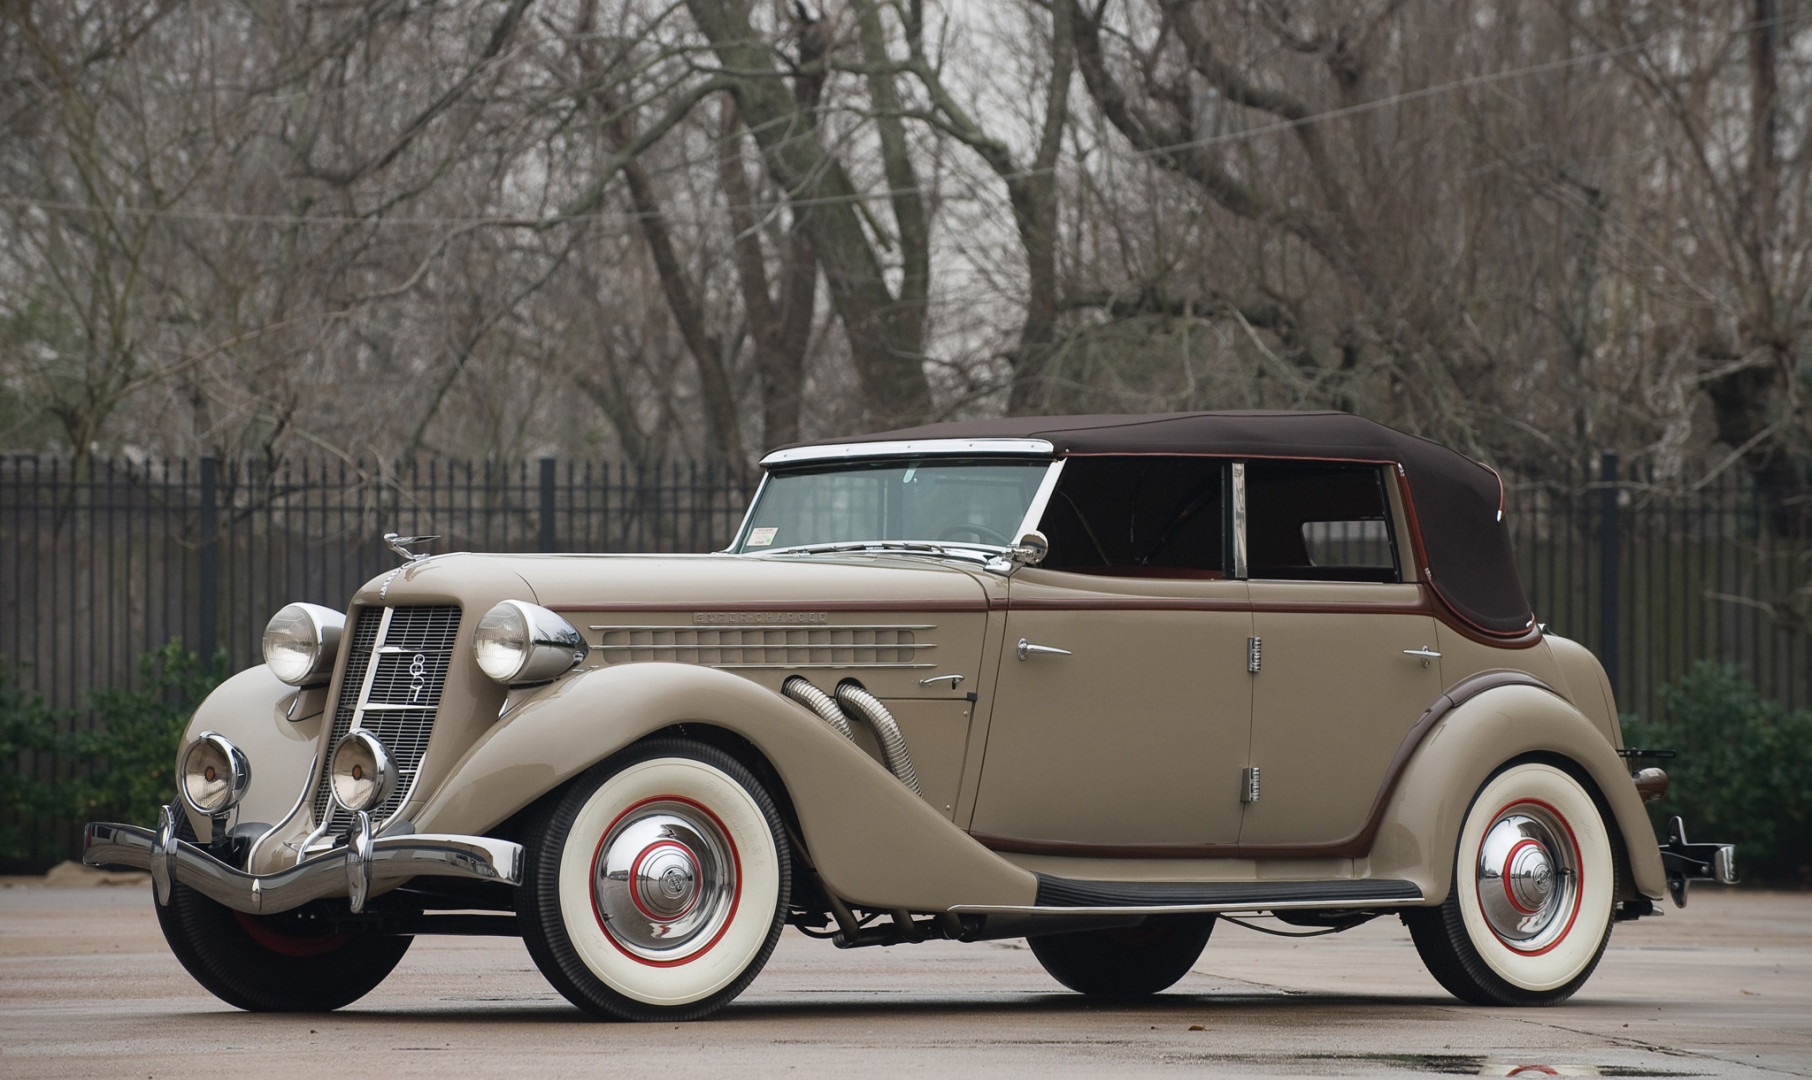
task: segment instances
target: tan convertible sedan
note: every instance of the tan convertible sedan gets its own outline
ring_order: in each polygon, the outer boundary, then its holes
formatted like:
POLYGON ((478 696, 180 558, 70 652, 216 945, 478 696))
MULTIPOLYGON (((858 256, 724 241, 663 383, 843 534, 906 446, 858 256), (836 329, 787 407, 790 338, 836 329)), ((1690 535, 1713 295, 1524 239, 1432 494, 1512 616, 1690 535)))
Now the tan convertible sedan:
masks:
POLYGON ((1467 1002, 1541 1004, 1568 998, 1593 972, 1616 921, 1640 917, 1693 880, 1733 880, 1729 846, 1656 840, 1642 805, 1667 779, 1623 744, 1609 684, 1590 652, 1537 626, 1514 571, 1498 475, 1442 447, 1343 413, 1242 413, 1008 419, 933 426, 787 448, 768 455, 764 482, 728 551, 699 556, 421 554, 393 535, 404 564, 360 588, 344 612, 292 603, 270 621, 263 664, 232 677, 199 707, 177 756, 180 796, 155 828, 91 823, 86 861, 149 869, 170 947, 195 978, 226 1002, 255 1011, 334 1009, 376 987, 420 933, 518 934, 558 991, 598 1017, 669 1021, 707 1016, 750 985, 787 924, 842 947, 1023 937, 1056 980, 1084 994, 1124 997, 1163 991, 1195 964, 1220 916, 1268 916, 1304 934, 1399 916, 1439 983, 1467 1002))

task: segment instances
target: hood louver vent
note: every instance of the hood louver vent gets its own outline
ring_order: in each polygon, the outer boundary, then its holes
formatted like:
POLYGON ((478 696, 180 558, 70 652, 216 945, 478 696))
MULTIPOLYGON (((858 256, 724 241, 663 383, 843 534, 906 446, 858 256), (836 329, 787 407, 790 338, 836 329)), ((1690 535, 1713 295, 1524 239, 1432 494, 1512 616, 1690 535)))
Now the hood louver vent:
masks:
POLYGON ((919 633, 936 628, 933 624, 863 624, 802 627, 794 625, 716 627, 595 625, 589 629, 602 634, 602 641, 592 649, 608 664, 655 661, 699 664, 722 668, 918 668, 934 666, 926 652, 936 645, 918 640, 919 633))

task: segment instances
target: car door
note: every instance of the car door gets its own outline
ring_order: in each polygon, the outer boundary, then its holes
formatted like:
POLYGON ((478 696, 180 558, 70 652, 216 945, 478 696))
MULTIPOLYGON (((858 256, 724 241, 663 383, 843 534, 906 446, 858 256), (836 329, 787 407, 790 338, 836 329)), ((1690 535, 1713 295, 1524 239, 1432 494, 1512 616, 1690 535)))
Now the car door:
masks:
POLYGON ((1020 569, 1010 583, 1003 643, 972 827, 979 838, 1022 851, 1106 855, 1141 845, 1230 844, 1237 839, 1240 820, 1239 781, 1250 726, 1251 678, 1245 667, 1251 624, 1245 585, 1225 574, 1223 462, 1210 459, 1112 459, 1070 460, 1041 526, 1052 542, 1045 565, 1020 569))
POLYGON ((1240 845, 1331 845, 1351 837, 1363 827, 1404 736, 1443 689, 1434 619, 1417 583, 1404 581, 1397 539, 1404 531, 1381 466, 1254 461, 1245 468, 1246 545, 1255 633, 1260 642, 1260 665, 1254 676, 1250 759, 1259 776, 1256 799, 1244 807, 1240 845))

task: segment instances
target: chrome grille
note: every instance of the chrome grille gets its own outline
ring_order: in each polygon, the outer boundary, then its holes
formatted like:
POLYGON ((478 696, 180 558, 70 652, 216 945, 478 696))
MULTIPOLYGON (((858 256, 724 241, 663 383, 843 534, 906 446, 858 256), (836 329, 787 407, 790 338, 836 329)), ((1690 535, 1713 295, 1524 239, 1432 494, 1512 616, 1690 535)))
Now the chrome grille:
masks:
POLYGON ((924 652, 936 645, 918 640, 917 633, 935 628, 933 624, 890 625, 798 625, 711 627, 675 626, 591 626, 602 638, 593 649, 608 664, 654 661, 690 663, 729 668, 768 667, 932 667, 924 652))
MULTIPOLYGON (((349 652, 329 740, 329 751, 354 728, 368 731, 384 745, 398 770, 397 791, 371 812, 374 821, 382 823, 395 814, 411 795, 429 739, 451 661, 461 611, 457 606, 363 608, 354 613, 349 652)), ((329 832, 351 826, 350 816, 332 801, 330 761, 323 768, 315 798, 315 820, 320 823, 330 811, 334 816, 329 832)))

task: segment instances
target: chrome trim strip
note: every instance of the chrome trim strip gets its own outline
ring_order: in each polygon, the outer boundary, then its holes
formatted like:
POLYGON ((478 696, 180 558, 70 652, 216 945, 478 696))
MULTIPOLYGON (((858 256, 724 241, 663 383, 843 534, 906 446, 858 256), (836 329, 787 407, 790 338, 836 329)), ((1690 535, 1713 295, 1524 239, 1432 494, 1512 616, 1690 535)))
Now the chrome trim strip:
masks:
POLYGON ((801 662, 797 663, 720 663, 699 665, 724 670, 773 670, 808 669, 829 670, 922 669, 936 667, 933 663, 876 662, 870 663, 855 662, 835 663, 820 663, 801 662))
POLYGON ((745 510, 745 515, 726 547, 714 554, 726 555, 738 553, 752 525, 753 512, 756 506, 760 505, 762 497, 770 479, 769 475, 764 473, 745 510))
POLYGON ((1010 539, 1016 544, 1028 532, 1036 529, 1041 521, 1063 470, 1066 458, 1052 462, 1028 506, 1027 511, 1015 536, 1010 539))
MULTIPOLYGON (((354 711, 349 723, 349 732, 362 729, 362 721, 380 663, 379 658, 396 610, 395 606, 385 606, 383 610, 357 698, 354 704, 354 711)), ((327 816, 331 819, 331 808, 327 816)))
POLYGON ((1054 452, 1053 444, 1044 439, 982 438, 978 439, 933 439, 814 445, 774 451, 763 458, 760 463, 764 468, 806 462, 914 455, 1004 454, 1023 455, 1048 455, 1054 452))
MULTIPOLYGON (((289 869, 268 875, 250 875, 230 867, 194 844, 176 839, 166 855, 158 850, 158 835, 152 830, 124 824, 96 822, 85 828, 83 862, 92 866, 124 866, 150 870, 155 856, 166 859, 173 879, 234 910, 253 914, 285 912, 315 899, 347 895, 349 853, 344 846, 308 859, 289 869)), ((455 877, 517 885, 521 882, 524 849, 518 844, 488 837, 447 834, 413 834, 375 837, 370 842, 368 869, 371 891, 418 876, 455 877)))
MULTIPOLYGON (((436 712, 437 706, 414 705, 402 703, 391 704, 387 703, 367 703, 360 712, 436 712)), ((351 730, 361 730, 356 727, 351 730)))
POLYGON ((1234 579, 1246 580, 1248 576, 1246 483, 1244 462, 1233 462, 1231 466, 1232 482, 1231 504, 1232 510, 1233 574, 1234 579))
POLYGON ((320 762, 320 754, 318 746, 306 773, 309 780, 303 787, 290 811, 283 816, 251 844, 246 857, 246 866, 253 866, 263 845, 276 834, 283 824, 294 818, 314 793, 320 762))
MULTIPOLYGON (((878 643, 775 642, 741 645, 735 644, 695 643, 665 643, 594 646, 591 651, 598 652, 623 651, 656 651, 665 650, 735 652, 776 650, 843 650, 932 649, 938 646, 934 643, 878 643)), ((391 708, 417 709, 421 706, 393 706, 391 708)))
MULTIPOLYGON (((681 623, 677 624, 651 624, 641 625, 611 624, 589 625, 588 630, 605 632, 637 632, 773 631, 906 630, 929 630, 937 628, 937 624, 851 624, 829 623, 784 623, 766 624, 744 623, 681 623)), ((617 646, 599 645, 592 648, 621 648, 617 646)))
POLYGON ((298 866, 307 856, 309 851, 327 832, 331 826, 334 815, 334 804, 330 797, 328 810, 323 814, 315 829, 296 846, 298 866))
POLYGON ((1164 905, 1072 907, 1068 906, 986 905, 955 905, 946 910, 956 914, 1004 914, 1056 917, 1074 915, 1096 916, 1115 915, 1132 915, 1141 916, 1190 913, 1256 912, 1260 911, 1367 908, 1386 905, 1421 904, 1424 898, 1420 890, 1412 888, 1401 893, 1358 900, 1352 898, 1336 899, 1264 901, 1247 900, 1219 903, 1164 905))

